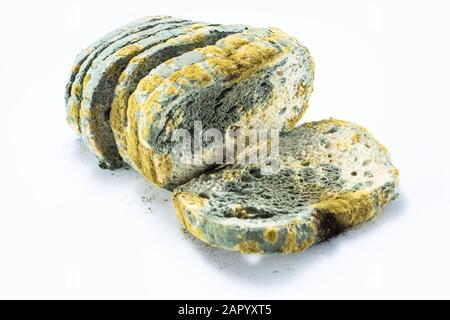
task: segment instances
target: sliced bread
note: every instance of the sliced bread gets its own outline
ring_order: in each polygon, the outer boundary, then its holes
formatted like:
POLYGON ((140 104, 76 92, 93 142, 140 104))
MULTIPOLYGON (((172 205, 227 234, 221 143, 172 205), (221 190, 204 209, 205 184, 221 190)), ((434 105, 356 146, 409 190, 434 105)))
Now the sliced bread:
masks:
POLYGON ((212 173, 204 174, 177 188, 173 194, 173 199, 178 216, 183 226, 194 236, 210 245, 246 253, 288 253, 301 251, 320 241, 324 241, 350 227, 370 219, 380 213, 383 208, 396 197, 399 180, 398 172, 392 163, 386 148, 373 138, 367 130, 349 122, 330 119, 317 122, 306 123, 281 137, 279 144, 279 170, 272 174, 262 174, 261 164, 231 165, 212 173))

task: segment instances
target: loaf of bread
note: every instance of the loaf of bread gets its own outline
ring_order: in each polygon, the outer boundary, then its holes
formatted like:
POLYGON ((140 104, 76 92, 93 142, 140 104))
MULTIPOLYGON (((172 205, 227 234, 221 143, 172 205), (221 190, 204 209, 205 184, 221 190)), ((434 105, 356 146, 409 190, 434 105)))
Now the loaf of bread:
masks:
POLYGON ((127 163, 139 171, 150 181, 161 187, 172 189, 213 166, 204 164, 198 165, 178 163, 171 158, 174 144, 172 133, 178 129, 194 131, 194 121, 201 121, 204 130, 215 128, 224 132, 233 127, 290 130, 306 111, 313 86, 314 65, 308 50, 294 38, 277 29, 252 28, 240 25, 224 25, 200 23, 164 16, 145 18, 112 32, 78 56, 66 87, 66 105, 68 122, 99 160, 101 168, 115 169, 127 163))
MULTIPOLYGON (((68 123, 96 156, 101 168, 114 169, 127 164, 134 168, 153 184, 174 191, 173 198, 177 214, 183 226, 197 238, 213 246, 249 253, 284 253, 299 252, 320 241, 326 240, 348 228, 372 218, 397 196, 398 172, 392 163, 385 147, 378 142, 361 126, 344 121, 329 119, 296 126, 308 107, 314 81, 314 62, 308 50, 293 37, 276 28, 257 28, 241 25, 225 25, 197 22, 165 16, 154 16, 140 19, 111 32, 84 50, 77 56, 66 85, 65 98, 68 123), (194 138, 200 122, 200 148, 195 161, 181 161, 177 156, 180 131, 194 138), (267 170, 267 161, 243 161, 253 152, 260 154, 269 149, 279 151, 270 160, 271 170, 267 170), (253 130, 259 132, 275 132, 276 136, 255 144, 247 143, 246 133, 253 130), (217 160, 216 150, 228 151, 227 138, 232 131, 234 141, 245 140, 243 150, 233 145, 231 159, 221 154, 217 160), (201 139, 207 130, 213 130, 225 139, 212 144, 201 139)), ((195 140, 183 155, 188 160, 195 148, 195 140)))
POLYGON ((178 216, 182 224, 192 235, 213 246, 249 253, 284 253, 299 252, 318 242, 329 239, 350 227, 375 217, 390 202, 397 197, 398 172, 392 163, 385 147, 375 140, 367 130, 349 122, 330 119, 317 122, 306 123, 281 137, 279 145, 279 154, 280 166, 277 172, 270 174, 263 174, 259 164, 230 165, 215 172, 202 175, 179 187, 172 194, 178 216))

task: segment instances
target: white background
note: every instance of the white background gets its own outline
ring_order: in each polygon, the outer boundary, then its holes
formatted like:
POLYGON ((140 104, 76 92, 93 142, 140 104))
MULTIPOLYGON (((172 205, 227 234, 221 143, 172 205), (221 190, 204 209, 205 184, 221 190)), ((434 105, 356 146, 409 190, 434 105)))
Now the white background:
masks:
POLYGON ((252 298, 450 298, 449 254, 450 210, 449 134, 450 82, 450 8, 447 1, 230 1, 128 1, 24 1, 2 2, 0 10, 1 47, 0 52, 1 123, 0 228, 0 298, 252 298), (99 168, 96 161, 65 122, 63 92, 73 59, 80 50, 108 31, 142 16, 165 14, 207 22, 240 23, 258 26, 276 26, 299 38, 311 51, 316 63, 315 91, 304 121, 333 117, 353 121, 366 127, 387 146, 401 174, 400 196, 379 218, 301 254, 285 256, 246 256, 208 247, 182 233, 167 191, 156 190, 131 170, 106 171, 99 168))

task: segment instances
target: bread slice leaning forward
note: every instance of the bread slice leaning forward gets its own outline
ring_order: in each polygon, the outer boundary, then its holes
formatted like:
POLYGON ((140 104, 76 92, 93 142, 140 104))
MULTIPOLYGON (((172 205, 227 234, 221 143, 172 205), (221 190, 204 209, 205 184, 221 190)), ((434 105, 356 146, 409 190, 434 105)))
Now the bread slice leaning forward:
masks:
POLYGON ((314 65, 308 50, 294 38, 277 29, 252 28, 226 37, 213 45, 191 51, 167 61, 151 71, 149 75, 141 80, 128 101, 126 134, 127 158, 131 165, 140 172, 150 181, 161 187, 172 189, 214 166, 208 159, 212 154, 207 145, 203 149, 202 160, 198 165, 188 161, 177 161, 174 157, 174 150, 177 144, 175 137, 179 129, 188 131, 191 136, 195 136, 195 124, 200 121, 203 130, 216 129, 223 134, 235 127, 246 129, 276 129, 289 131, 307 109, 313 83, 314 65))
POLYGON ((399 182, 398 170, 394 166, 386 149, 365 129, 355 124, 344 121, 331 119, 307 123, 280 137, 279 154, 280 166, 278 172, 271 174, 263 174, 261 164, 231 165, 212 173, 202 175, 177 188, 173 194, 173 200, 180 221, 191 234, 210 245, 246 253, 286 253, 299 252, 316 243, 337 235, 347 228, 368 220, 380 213, 383 208, 397 196, 396 188, 399 182))

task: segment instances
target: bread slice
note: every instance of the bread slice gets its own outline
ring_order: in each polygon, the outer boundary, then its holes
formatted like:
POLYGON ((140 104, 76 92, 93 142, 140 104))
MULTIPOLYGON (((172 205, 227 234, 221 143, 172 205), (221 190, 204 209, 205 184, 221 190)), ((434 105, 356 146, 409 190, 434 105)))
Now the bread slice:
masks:
POLYGON ((176 189, 173 195, 174 204, 179 218, 184 227, 194 236, 210 245, 246 253, 286 253, 299 252, 318 242, 329 239, 347 228, 368 220, 380 213, 383 208, 397 196, 396 188, 399 182, 398 172, 392 163, 385 147, 375 140, 367 130, 349 122, 330 119, 317 122, 306 123, 281 137, 279 145, 279 154, 280 166, 279 171, 273 174, 263 175, 259 164, 231 165, 212 173, 203 175, 176 189))
POLYGON ((88 72, 83 82, 83 86, 82 99, 80 107, 80 125, 83 139, 100 161, 100 166, 104 168, 116 168, 122 166, 122 161, 116 147, 114 136, 109 123, 109 114, 115 87, 121 73, 126 67, 129 61, 135 56, 144 51, 169 39, 188 32, 190 26, 197 25, 197 23, 183 20, 177 20, 170 23, 166 23, 158 25, 146 32, 139 41, 123 46, 103 60, 96 62, 88 72))
POLYGON ((130 35, 135 34, 149 28, 153 27, 172 18, 168 16, 151 16, 142 18, 119 28, 109 33, 82 51, 78 54, 72 67, 69 79, 66 85, 65 95, 65 99, 67 115, 67 120, 76 133, 80 134, 78 123, 78 105, 73 103, 73 101, 69 102, 70 95, 74 95, 80 98, 82 82, 86 74, 92 63, 104 50, 108 48, 114 43, 130 35))
POLYGON ((187 164, 174 161, 172 154, 175 143, 172 139, 175 129, 186 129, 193 135, 195 121, 201 121, 204 131, 214 127, 224 133, 232 127, 249 128, 268 128, 290 130, 306 110, 313 83, 313 62, 308 50, 295 39, 276 29, 250 29, 219 40, 217 44, 194 50, 170 60, 154 69, 149 75, 141 80, 136 90, 130 97, 128 104, 128 124, 126 132, 127 152, 132 166, 142 173, 148 180, 164 188, 171 189, 187 181, 213 166, 206 161, 211 154, 206 146, 204 152, 204 158, 200 165, 187 164))
POLYGON ((110 122, 115 138, 119 153, 124 161, 129 163, 126 145, 125 131, 127 124, 127 114, 128 100, 130 96, 135 90, 140 80, 149 74, 148 73, 162 63, 170 59, 181 55, 194 49, 214 44, 220 39, 232 34, 241 32, 247 28, 241 25, 213 25, 207 26, 195 25, 191 32, 178 36, 151 48, 134 57, 122 73, 116 86, 113 99, 110 116, 110 122))

